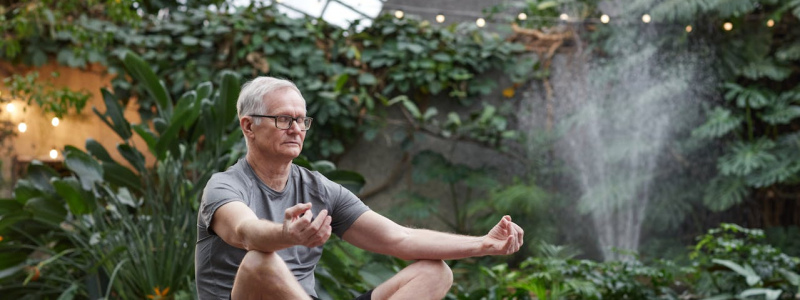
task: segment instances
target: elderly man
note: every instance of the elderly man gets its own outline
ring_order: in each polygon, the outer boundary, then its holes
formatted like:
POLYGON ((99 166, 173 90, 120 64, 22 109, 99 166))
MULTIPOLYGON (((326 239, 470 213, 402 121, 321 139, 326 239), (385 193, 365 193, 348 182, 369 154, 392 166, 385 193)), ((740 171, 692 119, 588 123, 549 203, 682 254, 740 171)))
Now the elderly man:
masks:
POLYGON ((307 116, 306 103, 297 87, 290 81, 268 77, 260 77, 244 84, 237 105, 240 126, 246 140, 247 155, 226 171, 215 174, 209 181, 204 191, 198 217, 198 240, 196 246, 196 281, 199 299, 305 299, 316 298, 314 271, 322 253, 323 245, 333 233, 355 246, 370 251, 416 261, 385 282, 356 299, 442 299, 452 285, 452 272, 443 260, 490 255, 506 255, 518 251, 523 242, 523 230, 506 215, 486 236, 474 237, 404 227, 372 211, 352 193, 317 173, 293 164, 292 160, 300 155, 307 130, 311 128, 312 118, 307 116))

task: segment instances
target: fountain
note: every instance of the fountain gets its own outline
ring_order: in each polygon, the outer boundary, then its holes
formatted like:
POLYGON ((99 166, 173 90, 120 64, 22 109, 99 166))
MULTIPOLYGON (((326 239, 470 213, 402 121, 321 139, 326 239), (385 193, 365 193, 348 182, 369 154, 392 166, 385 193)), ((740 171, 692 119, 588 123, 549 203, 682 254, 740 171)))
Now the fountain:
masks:
POLYGON ((670 145, 686 116, 684 109, 697 109, 692 92, 691 78, 696 73, 690 58, 669 58, 670 63, 664 63, 655 46, 630 43, 621 52, 608 59, 597 59, 581 53, 568 57, 562 57, 560 63, 554 66, 553 82, 555 94, 555 113, 562 139, 556 146, 555 157, 567 163, 572 186, 579 187, 577 207, 579 213, 589 217, 597 242, 597 246, 605 260, 623 260, 633 258, 628 254, 637 252, 648 207, 655 198, 652 192, 661 164, 665 162, 670 145))

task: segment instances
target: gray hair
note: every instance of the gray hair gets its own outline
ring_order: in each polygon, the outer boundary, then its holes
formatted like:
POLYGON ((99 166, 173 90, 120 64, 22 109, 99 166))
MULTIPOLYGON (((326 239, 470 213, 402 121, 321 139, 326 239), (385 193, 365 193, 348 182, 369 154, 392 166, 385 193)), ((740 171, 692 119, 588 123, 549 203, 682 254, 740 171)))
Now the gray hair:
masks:
MULTIPOLYGON (((252 114, 268 114, 267 109, 263 101, 267 95, 278 90, 286 88, 290 88, 298 92, 298 94, 302 94, 294 83, 288 80, 265 76, 261 76, 246 82, 242 87, 237 102, 237 108, 238 118, 252 114)), ((254 124, 260 124, 262 118, 254 118, 254 124)))

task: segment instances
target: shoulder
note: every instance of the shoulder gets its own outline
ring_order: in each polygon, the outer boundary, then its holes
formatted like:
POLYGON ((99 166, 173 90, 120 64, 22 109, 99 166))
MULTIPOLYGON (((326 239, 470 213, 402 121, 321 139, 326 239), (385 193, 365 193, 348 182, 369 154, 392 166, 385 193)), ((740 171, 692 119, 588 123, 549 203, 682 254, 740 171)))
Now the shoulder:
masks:
POLYGON ((245 170, 244 159, 241 159, 235 164, 224 171, 213 174, 207 184, 205 188, 223 186, 229 186, 246 188, 252 185, 251 181, 245 170))

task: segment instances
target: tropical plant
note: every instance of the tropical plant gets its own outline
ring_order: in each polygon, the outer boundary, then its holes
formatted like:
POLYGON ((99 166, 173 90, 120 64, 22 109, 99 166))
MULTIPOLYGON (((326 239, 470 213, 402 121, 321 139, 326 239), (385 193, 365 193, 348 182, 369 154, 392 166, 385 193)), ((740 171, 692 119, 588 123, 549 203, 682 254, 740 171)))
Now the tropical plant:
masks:
POLYGON ((693 284, 700 294, 706 296, 714 296, 714 299, 742 299, 755 295, 762 295, 769 299, 777 299, 781 294, 796 295, 800 287, 797 272, 800 265, 800 259, 789 256, 769 245, 763 243, 765 236, 763 231, 758 229, 747 229, 734 224, 722 223, 720 227, 709 230, 706 234, 698 237, 698 241, 690 255, 697 269, 697 282, 693 284))
POLYGON ((15 199, 3 200, 2 223, 0 230, 9 242, 2 244, 2 252, 9 257, 3 260, 4 280, 0 287, 5 295, 16 295, 21 298, 141 298, 193 293, 193 264, 197 207, 201 191, 212 173, 223 170, 236 161, 242 152, 242 137, 236 127, 235 105, 239 87, 239 78, 231 73, 223 74, 219 91, 214 91, 211 83, 203 83, 173 103, 165 87, 146 64, 136 54, 130 53, 125 56, 124 64, 136 81, 141 82, 158 107, 157 116, 152 123, 132 124, 123 118, 119 99, 109 91, 103 91, 107 111, 95 113, 124 141, 116 147, 124 163, 113 158, 103 146, 90 138, 85 144, 88 153, 71 146, 65 147, 65 164, 70 173, 63 177, 41 164, 31 164, 27 179, 20 180, 15 189, 15 199), (144 141, 155 162, 150 164, 132 142, 134 131, 144 141), (33 268, 37 274, 23 281, 25 268, 33 268))

